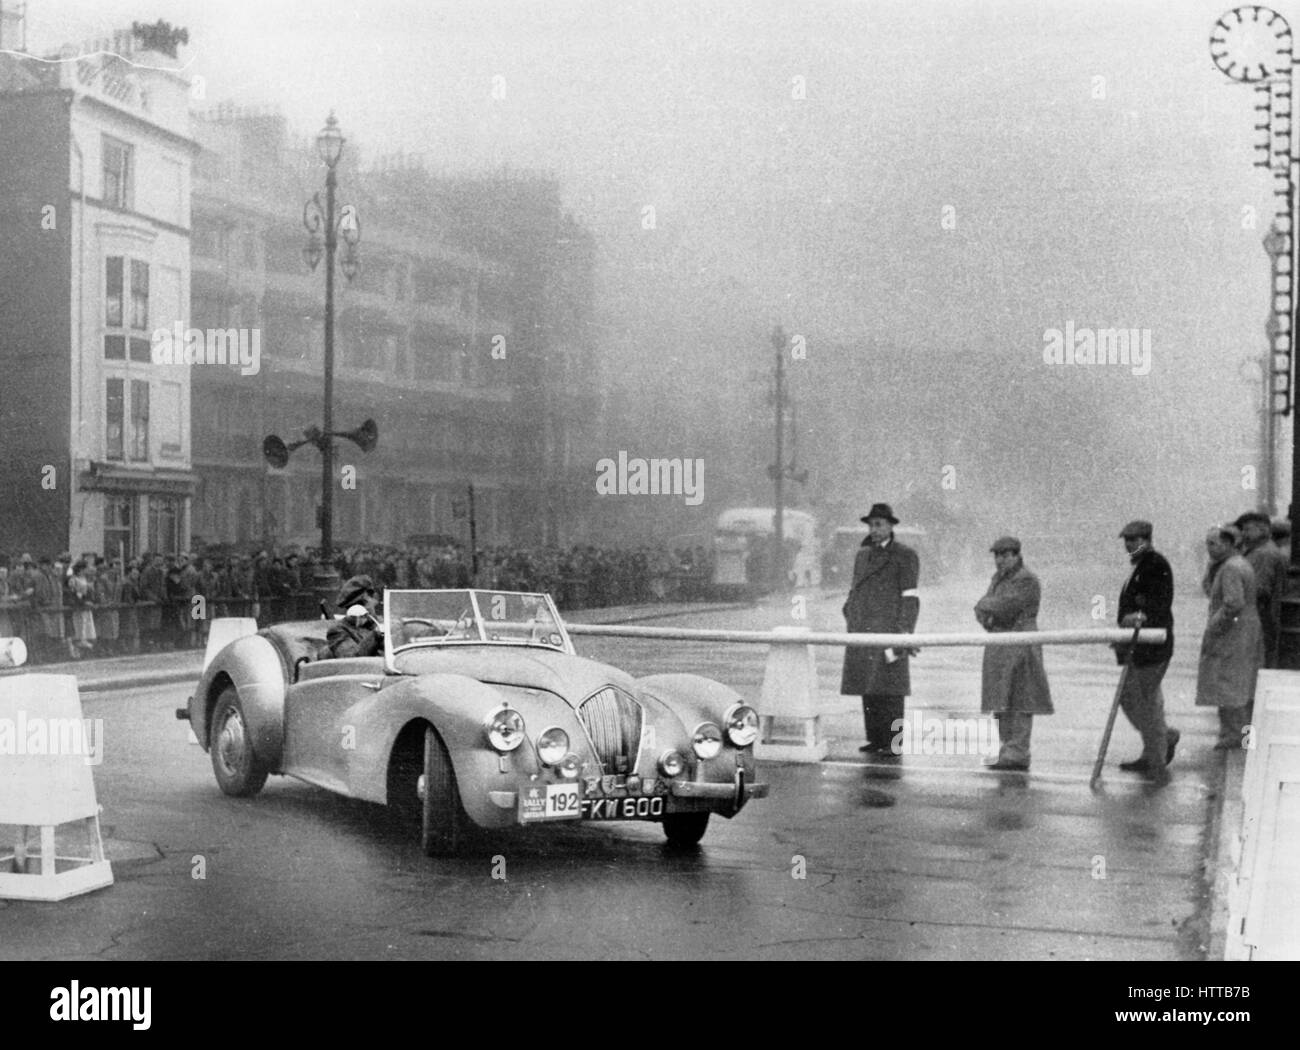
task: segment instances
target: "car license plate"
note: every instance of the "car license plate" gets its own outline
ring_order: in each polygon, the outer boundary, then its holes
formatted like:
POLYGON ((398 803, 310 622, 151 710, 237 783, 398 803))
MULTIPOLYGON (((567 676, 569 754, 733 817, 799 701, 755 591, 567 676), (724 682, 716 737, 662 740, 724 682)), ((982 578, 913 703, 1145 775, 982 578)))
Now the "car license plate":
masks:
POLYGON ((664 798, 660 796, 648 797, 642 796, 621 798, 584 798, 581 802, 582 817, 586 820, 629 820, 662 818, 664 811, 664 798))
POLYGON ((519 801, 519 818, 521 822, 576 819, 581 815, 579 786, 575 783, 540 785, 521 790, 519 801))

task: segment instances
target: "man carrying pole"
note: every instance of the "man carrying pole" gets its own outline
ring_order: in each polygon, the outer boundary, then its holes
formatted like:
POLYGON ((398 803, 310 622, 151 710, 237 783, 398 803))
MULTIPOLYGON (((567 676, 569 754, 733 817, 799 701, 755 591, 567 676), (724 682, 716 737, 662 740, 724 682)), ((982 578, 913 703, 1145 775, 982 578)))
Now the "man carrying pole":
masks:
POLYGON ((1173 575, 1168 561, 1152 548, 1152 526, 1150 522, 1137 519, 1127 524, 1120 533, 1133 568, 1120 593, 1117 615, 1119 626, 1126 628, 1164 628, 1168 634, 1162 645, 1115 645, 1117 661, 1122 665, 1131 660, 1121 686, 1118 701, 1126 716, 1142 737, 1143 751, 1141 757, 1120 764, 1121 770, 1137 773, 1150 780, 1163 782, 1169 778, 1166 768, 1173 758, 1181 734, 1166 725, 1161 684, 1173 653, 1174 642, 1172 605, 1174 593, 1173 575))

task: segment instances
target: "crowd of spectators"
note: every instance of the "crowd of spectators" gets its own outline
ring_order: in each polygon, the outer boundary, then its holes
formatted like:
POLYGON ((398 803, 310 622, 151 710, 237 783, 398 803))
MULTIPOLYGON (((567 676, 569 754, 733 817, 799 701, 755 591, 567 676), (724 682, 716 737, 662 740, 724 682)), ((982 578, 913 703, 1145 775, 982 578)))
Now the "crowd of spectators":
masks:
MULTIPOLYGON (((248 554, 214 546, 200 553, 145 554, 129 559, 85 553, 79 557, 0 553, 0 637, 23 637, 32 663, 198 647, 205 643, 207 622, 219 616, 253 616, 261 624, 322 616, 321 596, 312 588, 321 569, 316 549, 270 548, 248 554)), ((707 599, 712 569, 710 554, 702 547, 669 551, 661 547, 613 548, 584 545, 530 548, 495 546, 479 550, 477 562, 461 544, 449 537, 409 546, 373 545, 337 550, 332 567, 341 579, 365 573, 381 588, 442 588, 471 586, 550 593, 560 609, 707 599)))

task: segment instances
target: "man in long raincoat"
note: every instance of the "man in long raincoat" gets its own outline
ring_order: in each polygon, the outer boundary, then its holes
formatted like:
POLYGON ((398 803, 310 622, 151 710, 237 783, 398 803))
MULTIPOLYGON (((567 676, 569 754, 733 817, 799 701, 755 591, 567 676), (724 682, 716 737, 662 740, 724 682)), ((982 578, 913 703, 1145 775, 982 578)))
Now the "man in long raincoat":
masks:
POLYGON ((1263 662, 1264 651, 1261 625, 1257 609, 1254 572, 1245 558, 1234 549, 1240 538, 1238 530, 1230 524, 1211 528, 1205 540, 1210 562, 1202 586, 1209 600, 1209 610, 1199 658, 1196 706, 1217 706, 1219 710, 1220 733, 1214 749, 1227 750, 1245 746, 1245 729, 1250 720, 1257 673, 1263 662))
MULTIPOLYGON (((1030 763, 1030 741, 1033 715, 1054 713, 1040 646, 987 646, 984 650, 982 673, 982 712, 993 713, 998 722, 1000 746, 998 759, 989 768, 996 770, 1028 771, 1030 763)), ((975 605, 975 616, 990 633, 1036 631, 1041 588, 1038 578, 1023 564, 1020 541, 1014 537, 1004 535, 991 546, 996 568, 987 592, 975 605)))

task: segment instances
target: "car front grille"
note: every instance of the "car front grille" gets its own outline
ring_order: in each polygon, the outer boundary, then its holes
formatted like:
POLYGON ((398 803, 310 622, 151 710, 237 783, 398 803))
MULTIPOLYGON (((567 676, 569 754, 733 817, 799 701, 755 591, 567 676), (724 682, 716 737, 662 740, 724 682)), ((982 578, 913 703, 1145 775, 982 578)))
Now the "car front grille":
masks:
POLYGON ((578 710, 579 716, 592 742, 606 775, 625 774, 632 771, 640 744, 643 714, 640 704, 630 696, 612 687, 607 687, 598 691, 582 703, 578 710))

